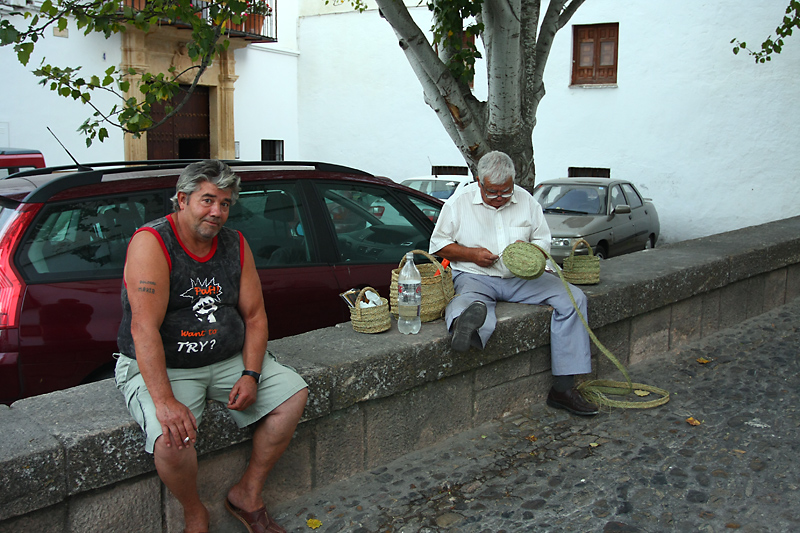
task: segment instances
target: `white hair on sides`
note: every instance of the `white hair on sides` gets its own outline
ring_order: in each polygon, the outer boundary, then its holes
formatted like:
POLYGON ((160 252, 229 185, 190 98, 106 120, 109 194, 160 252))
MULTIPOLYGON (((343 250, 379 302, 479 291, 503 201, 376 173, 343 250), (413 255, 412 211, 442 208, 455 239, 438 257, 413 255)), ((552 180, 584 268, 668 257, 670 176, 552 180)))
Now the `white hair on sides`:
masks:
POLYGON ((500 185, 506 183, 509 179, 513 180, 515 176, 515 170, 513 160, 505 153, 498 151, 493 151, 484 155, 478 163, 477 168, 478 177, 481 184, 500 185))

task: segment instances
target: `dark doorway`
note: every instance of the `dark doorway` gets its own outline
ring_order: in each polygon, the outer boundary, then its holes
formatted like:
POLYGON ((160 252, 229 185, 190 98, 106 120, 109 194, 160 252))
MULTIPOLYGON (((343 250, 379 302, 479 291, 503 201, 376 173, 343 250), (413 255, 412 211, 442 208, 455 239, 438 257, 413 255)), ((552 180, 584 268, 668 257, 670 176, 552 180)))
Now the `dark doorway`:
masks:
MULTIPOLYGON (((171 159, 210 159, 210 145, 209 88, 205 86, 197 86, 186 104, 163 124, 147 134, 147 145, 148 159, 154 160, 171 159)), ((165 115, 165 104, 153 109, 153 118, 156 122, 161 120, 165 115)), ((176 105, 183 99, 185 92, 180 92, 172 101, 171 105, 176 105)), ((188 90, 189 86, 181 86, 183 91, 188 90)))

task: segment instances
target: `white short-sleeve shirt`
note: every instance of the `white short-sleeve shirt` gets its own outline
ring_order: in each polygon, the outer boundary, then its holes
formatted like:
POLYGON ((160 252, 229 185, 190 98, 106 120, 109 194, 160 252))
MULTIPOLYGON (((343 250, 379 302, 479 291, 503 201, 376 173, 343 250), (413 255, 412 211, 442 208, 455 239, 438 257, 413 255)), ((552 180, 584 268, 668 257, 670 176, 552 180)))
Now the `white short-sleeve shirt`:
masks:
MULTIPOLYGON (((461 193, 448 199, 441 212, 430 240, 429 252, 433 254, 438 252, 447 245, 454 243, 470 248, 479 247, 485 248, 498 256, 510 244, 519 240, 533 243, 549 252, 550 248, 551 235, 540 205, 527 190, 515 185, 511 200, 498 209, 486 204, 483 200, 478 183, 474 182, 464 188, 461 193)), ((471 262, 453 261, 451 265, 453 269, 465 272, 507 278, 514 277, 500 259, 489 267, 481 267, 471 262)))

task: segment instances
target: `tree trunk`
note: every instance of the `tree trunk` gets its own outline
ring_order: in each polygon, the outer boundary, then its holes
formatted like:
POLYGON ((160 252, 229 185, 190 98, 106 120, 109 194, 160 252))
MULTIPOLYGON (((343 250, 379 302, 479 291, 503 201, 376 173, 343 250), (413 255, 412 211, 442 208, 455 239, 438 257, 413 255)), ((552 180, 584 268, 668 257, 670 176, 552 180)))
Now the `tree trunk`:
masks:
POLYGON ((485 27, 482 34, 487 64, 488 85, 487 102, 478 101, 465 83, 458 81, 435 51, 422 31, 413 20, 403 2, 395 0, 376 0, 382 15, 393 28, 411 66, 422 85, 425 101, 434 111, 448 134, 475 175, 478 160, 489 151, 499 150, 508 154, 514 162, 516 170, 516 183, 531 191, 536 183, 532 135, 539 103, 544 95, 543 72, 556 32, 564 26, 584 0, 550 0, 537 38, 542 0, 484 0, 480 18, 485 27))

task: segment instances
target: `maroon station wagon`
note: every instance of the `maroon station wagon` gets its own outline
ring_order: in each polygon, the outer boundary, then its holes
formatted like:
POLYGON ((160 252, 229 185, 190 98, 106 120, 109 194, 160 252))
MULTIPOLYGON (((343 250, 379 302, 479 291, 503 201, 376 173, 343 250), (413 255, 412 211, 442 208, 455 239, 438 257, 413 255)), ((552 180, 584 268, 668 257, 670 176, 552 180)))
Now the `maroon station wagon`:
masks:
MULTIPOLYGON (((138 226, 172 211, 170 199, 181 171, 191 160, 91 164, 78 167, 54 167, 18 173, 0 181, 0 403, 8 402, 112 376, 117 333, 121 317, 120 287, 127 243, 138 226)), ((232 206, 227 225, 242 232, 251 247, 260 276, 272 340, 348 321, 350 311, 338 294, 348 289, 371 286, 387 297, 392 272, 409 249, 426 249, 442 202, 386 179, 345 167, 321 163, 227 161, 243 181, 239 201, 232 206)))

